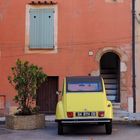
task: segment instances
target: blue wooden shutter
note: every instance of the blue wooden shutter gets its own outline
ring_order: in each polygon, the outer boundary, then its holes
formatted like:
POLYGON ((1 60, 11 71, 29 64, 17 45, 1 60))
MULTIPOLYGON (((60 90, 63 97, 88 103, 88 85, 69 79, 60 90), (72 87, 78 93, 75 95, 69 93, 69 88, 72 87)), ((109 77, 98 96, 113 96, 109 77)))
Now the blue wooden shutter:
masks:
POLYGON ((50 49, 54 48, 54 9, 49 9, 51 8, 45 9, 46 8, 42 9, 30 9, 30 31, 29 42, 30 40, 29 47, 31 48, 42 49, 46 49, 46 48, 50 49))

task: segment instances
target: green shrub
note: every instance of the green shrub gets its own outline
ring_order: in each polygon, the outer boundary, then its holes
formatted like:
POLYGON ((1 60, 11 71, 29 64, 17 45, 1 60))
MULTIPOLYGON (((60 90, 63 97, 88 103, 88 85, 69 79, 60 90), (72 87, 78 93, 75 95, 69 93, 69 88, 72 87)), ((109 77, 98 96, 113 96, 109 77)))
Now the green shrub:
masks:
POLYGON ((9 83, 13 86, 14 86, 15 90, 17 91, 17 95, 14 97, 14 101, 18 104, 18 110, 16 114, 17 115, 29 115, 37 113, 39 109, 37 106, 33 107, 34 106, 33 104, 36 100, 37 95, 36 91, 45 80, 46 80, 47 76, 43 71, 42 68, 37 66, 33 64, 31 64, 27 61, 22 61, 18 59, 15 66, 11 68, 12 74, 12 76, 8 76, 9 83))

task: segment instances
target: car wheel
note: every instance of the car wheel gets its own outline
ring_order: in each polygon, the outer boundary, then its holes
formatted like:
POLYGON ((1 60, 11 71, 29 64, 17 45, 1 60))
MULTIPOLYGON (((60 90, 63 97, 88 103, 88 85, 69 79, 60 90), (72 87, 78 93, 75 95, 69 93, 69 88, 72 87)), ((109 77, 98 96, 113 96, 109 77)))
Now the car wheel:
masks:
POLYGON ((106 134, 111 135, 112 133, 112 123, 106 123, 105 126, 106 130, 106 134))
POLYGON ((61 122, 58 122, 58 135, 62 135, 63 133, 63 126, 61 122))

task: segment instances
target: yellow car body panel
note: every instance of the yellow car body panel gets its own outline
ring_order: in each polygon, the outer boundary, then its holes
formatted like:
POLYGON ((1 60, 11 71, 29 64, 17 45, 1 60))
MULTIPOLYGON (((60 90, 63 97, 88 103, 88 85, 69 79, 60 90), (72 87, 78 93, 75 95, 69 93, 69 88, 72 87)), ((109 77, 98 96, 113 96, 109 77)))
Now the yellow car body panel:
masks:
POLYGON ((57 103, 56 112, 56 118, 59 119, 65 119, 63 107, 63 105, 62 101, 60 101, 57 103))
POLYGON ((107 101, 107 106, 109 106, 111 107, 107 107, 106 111, 107 117, 113 119, 113 107, 111 101, 107 101))
MULTIPOLYGON (((102 84, 102 91, 98 92, 78 92, 79 93, 75 92, 69 93, 67 90, 67 83, 65 78, 64 81, 62 95, 62 100, 58 102, 56 109, 56 121, 63 121, 71 119, 74 121, 74 120, 87 119, 85 120, 89 119, 89 120, 93 119, 97 119, 101 120, 103 119, 107 120, 112 120, 113 116, 112 102, 111 104, 111 102, 107 100, 106 92, 104 84, 103 79, 101 80, 102 84), (94 116, 76 116, 76 112, 94 112, 97 114, 94 116), (70 118, 67 116, 67 112, 73 112, 73 116, 74 117, 70 118), (103 117, 99 117, 98 114, 98 112, 104 112, 104 116, 103 117)), ((94 123, 94 120, 93 121, 94 123)))

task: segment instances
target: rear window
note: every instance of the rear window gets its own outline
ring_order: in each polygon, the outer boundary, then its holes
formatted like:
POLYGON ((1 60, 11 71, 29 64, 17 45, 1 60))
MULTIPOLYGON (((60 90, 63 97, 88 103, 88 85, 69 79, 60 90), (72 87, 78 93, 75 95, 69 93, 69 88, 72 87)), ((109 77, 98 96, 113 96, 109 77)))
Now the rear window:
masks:
POLYGON ((67 92, 101 92, 102 90, 102 84, 101 80, 93 79, 94 78, 90 79, 85 78, 87 79, 85 79, 81 78, 83 79, 79 78, 81 79, 73 79, 67 80, 67 92))

